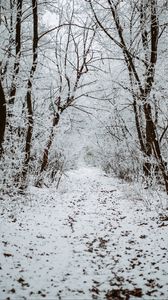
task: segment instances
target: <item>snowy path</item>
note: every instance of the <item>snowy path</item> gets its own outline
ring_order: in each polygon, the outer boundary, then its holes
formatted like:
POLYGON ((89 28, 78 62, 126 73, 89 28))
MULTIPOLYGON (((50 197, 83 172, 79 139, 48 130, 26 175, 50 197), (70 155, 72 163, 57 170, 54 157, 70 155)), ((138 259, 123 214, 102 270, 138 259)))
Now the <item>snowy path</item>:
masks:
POLYGON ((131 201, 124 192, 129 188, 128 184, 122 184, 117 178, 109 178, 95 168, 81 168, 80 170, 69 172, 68 177, 62 180, 58 192, 53 189, 44 189, 32 188, 29 195, 18 204, 14 201, 7 203, 2 202, 1 209, 1 221, 0 225, 1 235, 0 264, 0 300, 7 299, 51 299, 74 300, 107 299, 111 300, 124 299, 168 299, 168 252, 167 221, 160 221, 156 213, 147 211, 142 202, 131 201))

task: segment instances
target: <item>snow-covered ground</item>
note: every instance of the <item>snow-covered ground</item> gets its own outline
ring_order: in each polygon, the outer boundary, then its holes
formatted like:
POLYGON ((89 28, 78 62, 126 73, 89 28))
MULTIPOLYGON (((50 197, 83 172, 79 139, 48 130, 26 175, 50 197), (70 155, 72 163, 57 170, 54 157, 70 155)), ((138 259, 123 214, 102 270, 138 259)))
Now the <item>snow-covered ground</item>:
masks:
POLYGON ((151 200, 144 190, 137 194, 130 184, 121 182, 119 179, 106 176, 102 171, 95 168, 83 168, 70 172, 61 180, 58 191, 54 187, 43 189, 32 187, 25 196, 11 200, 7 197, 1 200, 1 220, 0 224, 1 238, 0 261, 0 300, 7 299, 52 299, 73 300, 106 299, 110 300, 125 299, 168 299, 168 237, 167 233, 168 227, 168 217, 158 214, 158 209, 149 210, 147 205, 151 200))

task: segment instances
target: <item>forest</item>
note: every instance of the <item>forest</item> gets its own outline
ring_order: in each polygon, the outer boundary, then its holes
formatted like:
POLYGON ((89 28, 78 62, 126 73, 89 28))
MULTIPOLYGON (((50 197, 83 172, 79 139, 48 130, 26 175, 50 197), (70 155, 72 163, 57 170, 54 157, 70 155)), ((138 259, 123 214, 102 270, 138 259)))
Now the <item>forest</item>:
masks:
POLYGON ((49 184, 49 181, 57 181, 58 174, 65 169, 73 168, 82 160, 93 165, 100 166, 108 172, 116 172, 118 176, 128 180, 145 180, 148 185, 161 183, 168 193, 167 155, 167 88, 166 84, 167 78, 167 1, 147 1, 99 1, 77 1, 38 1, 1 1, 1 46, 0 117, 1 177, 4 190, 23 189, 30 183, 38 185, 49 184))
POLYGON ((0 270, 3 274, 0 278, 0 299, 64 299, 69 300, 112 299, 168 299, 168 276, 162 264, 166 265, 168 241, 166 235, 166 229, 168 218, 168 101, 168 0, 0 0, 0 179, 1 243, 3 244, 0 262, 0 270), (97 275, 91 276, 92 263, 98 265, 97 275), (49 288, 47 284, 54 281, 55 275, 59 277, 57 284, 49 288), (34 265, 41 277, 35 283, 30 281, 36 277, 34 265), (79 279, 87 276, 86 282, 78 283, 79 279), (141 263, 138 261, 141 251, 144 255, 141 263), (27 279, 22 278, 22 271, 27 273, 27 279), (75 267, 76 261, 81 265, 78 271, 75 267), (44 257, 48 253, 49 261, 43 261, 44 257), (135 256, 137 245, 142 246, 135 256), (157 244, 155 255, 151 252, 157 244), (57 264, 52 268, 54 258, 57 264), (131 260, 129 267, 124 264, 131 260), (145 270, 156 267, 155 271, 145 270), (112 228, 116 229, 112 238, 112 228), (113 256, 113 266, 109 264, 113 256), (122 235, 128 241, 123 242, 122 235), (26 242, 23 237, 25 230, 26 242), (128 250, 132 251, 129 258, 128 250), (14 248, 18 244, 19 250, 14 248), (160 255, 163 259, 156 259, 160 255), (149 254, 147 261, 145 255, 149 254), (130 241, 135 238, 135 243, 130 241))

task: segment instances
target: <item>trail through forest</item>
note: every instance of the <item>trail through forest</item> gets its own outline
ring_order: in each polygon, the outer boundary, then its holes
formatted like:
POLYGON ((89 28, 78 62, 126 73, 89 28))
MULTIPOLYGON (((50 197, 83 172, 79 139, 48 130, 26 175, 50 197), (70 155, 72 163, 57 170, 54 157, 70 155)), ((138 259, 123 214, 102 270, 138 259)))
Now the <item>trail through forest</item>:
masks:
POLYGON ((168 299, 168 256, 167 252, 168 244, 167 232, 168 218, 159 214, 155 209, 148 210, 144 201, 137 196, 130 193, 131 185, 116 178, 111 178, 98 169, 82 167, 78 170, 69 172, 62 179, 58 188, 39 188, 31 187, 26 195, 9 200, 7 196, 1 200, 1 221, 0 225, 1 237, 0 262, 0 299, 50 299, 75 300, 106 299, 110 300, 119 299, 168 299))

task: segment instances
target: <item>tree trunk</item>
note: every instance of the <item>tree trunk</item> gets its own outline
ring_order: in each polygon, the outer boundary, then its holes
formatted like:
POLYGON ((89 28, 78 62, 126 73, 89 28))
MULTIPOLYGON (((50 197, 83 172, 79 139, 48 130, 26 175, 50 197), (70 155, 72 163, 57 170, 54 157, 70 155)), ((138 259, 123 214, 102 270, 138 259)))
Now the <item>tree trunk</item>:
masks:
POLYGON ((38 19, 37 4, 37 0, 32 0, 33 23, 33 58, 32 65, 30 73, 30 78, 28 79, 27 86, 26 102, 27 106, 28 120, 28 125, 26 137, 25 154, 21 176, 23 183, 25 182, 28 170, 28 167, 31 155, 31 148, 33 129, 33 117, 32 98, 32 83, 35 72, 36 71, 38 54, 38 19))
MULTIPOLYGON (((158 138, 157 137, 155 125, 152 116, 152 111, 151 106, 149 103, 145 103, 144 106, 144 110, 146 121, 146 154, 150 161, 150 159, 153 153, 153 155, 156 160, 158 164, 158 170, 160 170, 163 177, 167 194, 168 194, 168 173, 166 169, 166 165, 162 157, 162 155, 158 138)), ((149 161, 144 164, 144 172, 146 176, 150 176, 151 174, 151 169, 152 165, 151 162, 149 161)))
POLYGON ((29 161, 30 161, 31 149, 31 145, 33 130, 33 112, 32 105, 31 88, 31 83, 29 80, 28 85, 30 89, 28 89, 26 97, 27 106, 28 116, 28 125, 26 138, 25 155, 24 161, 23 165, 22 176, 23 181, 25 181, 28 169, 29 161))
POLYGON ((22 11, 22 6, 23 0, 17 0, 17 9, 16 22, 16 26, 15 33, 16 31, 15 38, 15 55, 14 72, 12 80, 11 88, 10 93, 10 97, 9 102, 10 104, 14 104, 14 100, 16 95, 16 82, 17 76, 19 72, 20 66, 21 46, 21 27, 22 21, 21 23, 22 11))
POLYGON ((4 140, 6 124, 6 104, 4 91, 3 89, 1 79, 0 82, 0 156, 1 158, 3 148, 2 145, 4 140))
POLYGON ((58 113, 54 116, 53 120, 53 124, 52 127, 51 132, 48 139, 47 144, 44 150, 42 161, 40 172, 42 173, 46 168, 48 164, 48 159, 49 151, 51 147, 53 141, 54 135, 54 129, 56 125, 57 127, 59 120, 59 115, 58 113))

